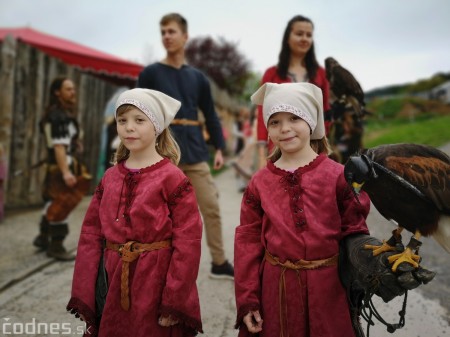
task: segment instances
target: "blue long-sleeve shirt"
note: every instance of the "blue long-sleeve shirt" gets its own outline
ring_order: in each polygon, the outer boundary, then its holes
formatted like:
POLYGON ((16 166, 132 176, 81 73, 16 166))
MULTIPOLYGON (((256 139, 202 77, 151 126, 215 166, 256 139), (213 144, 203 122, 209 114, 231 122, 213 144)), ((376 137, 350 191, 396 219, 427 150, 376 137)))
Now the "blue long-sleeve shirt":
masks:
MULTIPOLYGON (((146 88, 160 91, 180 101, 182 105, 175 118, 180 119, 198 120, 198 111, 201 110, 205 118, 205 123, 212 145, 217 149, 225 149, 225 144, 221 124, 215 110, 209 82, 205 75, 197 69, 188 65, 184 65, 178 69, 171 66, 160 63, 155 63, 148 66, 140 73, 137 86, 141 88, 146 88)), ((204 139, 201 127, 195 126, 171 125, 171 129, 180 148, 181 152, 181 158, 180 163, 192 164, 207 161, 209 156, 207 145, 204 139)))

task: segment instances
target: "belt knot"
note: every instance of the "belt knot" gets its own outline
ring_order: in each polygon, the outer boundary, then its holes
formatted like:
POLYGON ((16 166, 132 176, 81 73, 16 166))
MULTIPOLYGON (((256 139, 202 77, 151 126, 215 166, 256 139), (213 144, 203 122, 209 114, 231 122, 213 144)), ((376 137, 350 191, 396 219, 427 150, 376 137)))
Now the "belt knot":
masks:
POLYGON ((140 254, 140 252, 136 250, 133 250, 133 245, 137 242, 135 241, 130 241, 124 244, 120 244, 119 247, 118 252, 123 262, 128 262, 128 263, 132 262, 137 259, 140 254))
POLYGON ((168 240, 150 243, 140 243, 136 241, 129 241, 123 244, 112 243, 106 240, 106 248, 115 251, 117 251, 122 260, 121 287, 121 307, 126 311, 128 311, 130 307, 129 290, 129 264, 134 261, 138 258, 140 254, 146 251, 152 251, 161 249, 171 247, 171 239, 168 240))

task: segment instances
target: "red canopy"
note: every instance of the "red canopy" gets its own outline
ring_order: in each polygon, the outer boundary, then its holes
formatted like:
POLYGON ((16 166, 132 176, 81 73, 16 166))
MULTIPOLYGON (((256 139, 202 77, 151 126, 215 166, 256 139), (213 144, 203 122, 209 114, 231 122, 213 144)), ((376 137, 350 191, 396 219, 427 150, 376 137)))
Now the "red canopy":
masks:
POLYGON ((50 55, 59 59, 68 64, 80 67, 82 69, 107 77, 118 77, 136 80, 143 66, 97 50, 51 35, 40 32, 30 28, 0 28, 0 43, 7 35, 11 35, 15 38, 25 43, 35 47, 50 55))

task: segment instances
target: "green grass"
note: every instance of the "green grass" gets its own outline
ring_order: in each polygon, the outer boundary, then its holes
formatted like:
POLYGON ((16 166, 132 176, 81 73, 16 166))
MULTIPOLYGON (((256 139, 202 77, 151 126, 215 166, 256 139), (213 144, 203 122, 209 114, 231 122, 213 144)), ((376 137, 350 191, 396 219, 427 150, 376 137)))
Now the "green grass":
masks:
POLYGON ((405 100, 403 99, 398 98, 394 98, 392 99, 376 99, 369 104, 368 106, 368 110, 371 111, 376 111, 380 113, 378 114, 382 114, 383 118, 392 118, 396 116, 396 115, 401 109, 404 104, 405 100))
POLYGON ((438 147, 450 142, 450 116, 431 116, 427 115, 412 122, 404 119, 399 119, 380 121, 372 120, 368 120, 366 125, 363 143, 365 148, 373 147, 381 144, 404 143, 415 143, 428 145, 438 147))

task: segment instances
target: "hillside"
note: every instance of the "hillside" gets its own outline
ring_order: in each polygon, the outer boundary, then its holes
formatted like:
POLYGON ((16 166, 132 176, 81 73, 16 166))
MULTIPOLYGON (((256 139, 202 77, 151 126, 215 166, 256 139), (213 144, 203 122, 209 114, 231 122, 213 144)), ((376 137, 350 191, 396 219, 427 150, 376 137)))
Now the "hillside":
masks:
POLYGON ((367 107, 371 114, 365 119, 365 130, 363 138, 363 143, 365 147, 371 147, 383 144, 409 142, 424 144, 438 147, 450 142, 450 134, 448 131, 450 127, 450 105, 439 101, 429 100, 408 96, 404 97, 390 98, 384 99, 379 97, 370 101, 367 107))
POLYGON ((438 73, 427 79, 421 79, 413 83, 402 84, 396 85, 392 85, 374 89, 367 92, 365 94, 366 99, 369 100, 379 96, 404 95, 417 93, 430 90, 435 87, 441 84, 450 80, 450 72, 445 73, 441 72, 442 73, 438 73))
POLYGON ((386 99, 380 98, 375 98, 370 101, 367 106, 368 110, 373 113, 372 119, 394 119, 398 118, 403 119, 413 119, 423 117, 450 115, 450 105, 434 100, 429 100, 413 97, 403 97, 399 98, 390 98, 386 99))

